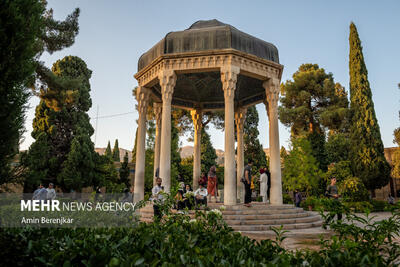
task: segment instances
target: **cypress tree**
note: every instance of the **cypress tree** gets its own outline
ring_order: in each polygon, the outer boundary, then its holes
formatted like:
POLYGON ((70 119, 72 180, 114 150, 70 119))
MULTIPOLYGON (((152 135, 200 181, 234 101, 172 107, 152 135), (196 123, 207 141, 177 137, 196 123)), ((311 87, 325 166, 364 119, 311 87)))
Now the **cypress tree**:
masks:
POLYGON ((115 162, 120 162, 120 157, 119 150, 118 139, 116 139, 115 142, 114 147, 112 153, 112 157, 115 162))
POLYGON ((124 184, 125 184, 126 188, 130 188, 130 182, 129 177, 130 169, 128 165, 128 153, 126 152, 120 169, 119 170, 119 174, 120 182, 124 184))
POLYGON ((355 24, 351 22, 349 41, 350 45, 349 68, 350 75, 351 125, 350 137, 351 141, 351 153, 352 168, 355 176, 361 178, 368 190, 370 190, 374 196, 374 189, 380 188, 388 183, 390 175, 390 167, 384 156, 384 147, 381 138, 380 129, 376 118, 370 85, 368 79, 368 74, 363 55, 361 43, 355 24))
MULTIPOLYGON (((46 139, 49 147, 48 155, 43 159, 46 163, 47 170, 45 179, 51 182, 56 183, 65 190, 69 191, 70 189, 79 190, 84 186, 91 185, 95 175, 94 170, 95 165, 94 160, 94 145, 90 139, 94 131, 89 119, 87 112, 91 108, 90 89, 89 80, 91 76, 91 72, 87 67, 85 62, 78 57, 71 56, 67 56, 53 64, 52 71, 63 86, 58 86, 58 83, 52 83, 46 89, 42 88, 40 95, 41 101, 36 110, 36 115, 33 124, 33 128, 32 137, 39 141, 38 137, 44 134, 48 135, 46 139)), ((27 162, 29 171, 37 171, 38 166, 33 161, 27 162)), ((36 149, 41 149, 36 145, 30 147, 29 154, 37 154, 36 149)))
POLYGON ((267 167, 267 162, 265 153, 261 144, 258 138, 259 134, 258 127, 259 118, 257 110, 255 106, 247 108, 246 118, 244 124, 244 159, 246 163, 250 158, 253 159, 253 167, 254 171, 259 169, 263 167, 267 167))
POLYGON ((216 161, 217 157, 215 150, 211 142, 210 136, 203 127, 202 129, 201 138, 201 171, 205 173, 206 175, 209 171, 211 166, 216 165, 216 161))
POLYGON ((111 159, 112 159, 112 152, 110 142, 109 140, 108 143, 107 147, 105 151, 105 154, 103 154, 111 159))
POLYGON ((30 95, 26 88, 33 87, 37 78, 41 77, 41 86, 51 79, 54 83, 54 75, 38 60, 44 51, 51 53, 72 45, 78 32, 78 23, 79 9, 77 9, 63 21, 54 21, 52 10, 46 10, 47 1, 35 0, 2 0, 0 4, 0 116, 0 142, 0 185, 11 181, 21 174, 10 167, 10 163, 18 152, 20 140, 24 131, 24 125, 26 105, 30 95))

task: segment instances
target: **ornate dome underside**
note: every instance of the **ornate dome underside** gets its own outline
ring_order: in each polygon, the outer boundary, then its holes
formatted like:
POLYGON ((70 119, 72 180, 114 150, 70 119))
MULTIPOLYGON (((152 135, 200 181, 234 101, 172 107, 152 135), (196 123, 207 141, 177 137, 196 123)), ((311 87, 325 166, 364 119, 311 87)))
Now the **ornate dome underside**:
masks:
POLYGON ((162 55, 181 53, 195 52, 211 50, 234 49, 268 60, 279 63, 278 49, 273 44, 269 43, 238 30, 234 27, 214 19, 215 20, 201 21, 196 22, 184 31, 170 32, 159 42, 148 51, 141 56, 138 62, 138 71, 149 65, 152 61, 162 55))

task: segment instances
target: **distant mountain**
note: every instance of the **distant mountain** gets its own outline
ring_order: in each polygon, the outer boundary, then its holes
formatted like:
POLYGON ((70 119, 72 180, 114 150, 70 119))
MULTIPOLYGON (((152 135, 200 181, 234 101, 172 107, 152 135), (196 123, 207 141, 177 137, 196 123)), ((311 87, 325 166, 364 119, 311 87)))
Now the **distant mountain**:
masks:
MULTIPOLYGON (((122 162, 126 152, 128 152, 128 162, 131 162, 132 158, 132 152, 128 150, 121 148, 119 148, 120 160, 122 162)), ((95 151, 101 155, 104 155, 106 148, 95 148, 95 151)))

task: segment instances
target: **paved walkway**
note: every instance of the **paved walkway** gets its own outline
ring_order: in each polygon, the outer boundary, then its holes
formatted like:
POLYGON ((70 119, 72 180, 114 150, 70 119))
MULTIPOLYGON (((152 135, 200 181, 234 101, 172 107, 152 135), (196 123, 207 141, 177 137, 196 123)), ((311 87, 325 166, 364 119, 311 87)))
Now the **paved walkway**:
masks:
MULTIPOLYGON (((326 239, 333 235, 334 233, 333 231, 322 229, 324 228, 312 228, 308 229, 300 229, 292 230, 284 234, 287 238, 283 241, 282 245, 287 249, 291 250, 302 249, 309 249, 313 250, 315 249, 319 249, 319 242, 322 237, 326 239)), ((266 239, 271 239, 275 240, 276 236, 273 231, 266 231, 261 233, 259 232, 243 232, 242 234, 258 241, 266 239)), ((379 221, 387 219, 391 216, 391 212, 374 212, 369 215, 369 217, 374 217, 371 221, 379 221)), ((366 217, 365 214, 358 213, 356 214, 362 217, 366 217)), ((356 226, 357 225, 361 226, 361 223, 356 222, 356 226)))

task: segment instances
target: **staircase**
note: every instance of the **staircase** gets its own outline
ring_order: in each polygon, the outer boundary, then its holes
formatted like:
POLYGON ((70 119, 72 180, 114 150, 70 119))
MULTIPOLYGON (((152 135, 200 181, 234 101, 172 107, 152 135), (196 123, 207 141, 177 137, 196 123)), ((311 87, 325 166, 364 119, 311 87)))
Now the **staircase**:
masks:
MULTIPOLYGON (((223 217, 227 224, 235 230, 244 233, 254 234, 258 232, 266 234, 266 233, 271 232, 271 227, 275 227, 279 228, 282 224, 284 230, 308 229, 313 228, 320 228, 322 225, 322 221, 318 213, 305 211, 301 208, 297 208, 292 205, 270 205, 263 203, 252 203, 252 207, 248 208, 240 204, 229 206, 225 206, 225 210, 222 211, 223 217)), ((152 205, 148 205, 140 210, 141 221, 148 222, 152 222, 153 212, 152 205)), ((208 206, 211 209, 217 209, 223 204, 217 203, 209 203, 208 206)), ((194 211, 189 211, 189 216, 194 217, 194 211)), ((176 209, 171 212, 176 213, 176 209)))

